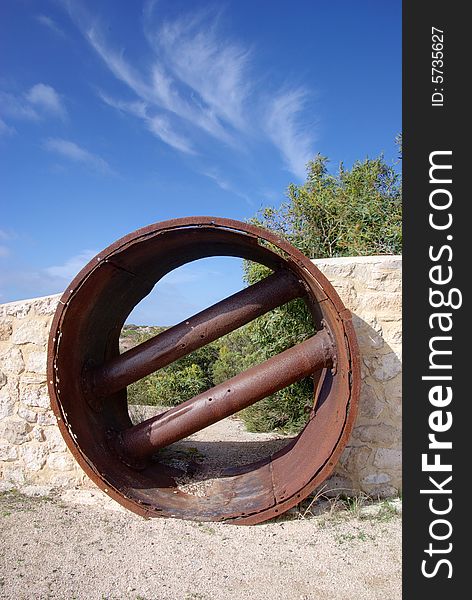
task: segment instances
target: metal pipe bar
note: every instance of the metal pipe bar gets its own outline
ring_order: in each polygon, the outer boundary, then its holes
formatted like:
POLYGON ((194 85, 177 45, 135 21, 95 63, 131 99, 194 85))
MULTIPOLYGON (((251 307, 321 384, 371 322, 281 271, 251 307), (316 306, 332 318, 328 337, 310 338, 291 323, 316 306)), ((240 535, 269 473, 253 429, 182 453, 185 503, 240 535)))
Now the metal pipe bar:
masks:
POLYGON ((275 308, 303 295, 305 290, 296 277, 287 270, 279 270, 263 280, 217 303, 154 337, 99 366, 90 368, 85 376, 87 392, 95 398, 106 397, 159 369, 234 330, 275 308))
POLYGON ((160 448, 167 446, 243 409, 261 399, 322 368, 332 366, 335 349, 331 336, 326 328, 305 341, 241 373, 225 382, 202 393, 163 413, 119 433, 112 443, 123 461, 130 465, 134 466, 160 448))

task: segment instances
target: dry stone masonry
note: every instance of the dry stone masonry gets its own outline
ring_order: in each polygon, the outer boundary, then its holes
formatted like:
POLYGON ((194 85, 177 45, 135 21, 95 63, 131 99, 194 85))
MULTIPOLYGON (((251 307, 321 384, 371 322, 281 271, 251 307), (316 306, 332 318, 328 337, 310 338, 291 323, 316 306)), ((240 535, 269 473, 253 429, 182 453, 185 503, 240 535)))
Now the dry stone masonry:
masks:
POLYGON ((60 297, 58 295, 0 305, 0 490, 15 488, 26 491, 30 488, 38 493, 47 492, 51 489, 82 485, 85 477, 67 449, 57 426, 55 416, 51 411, 46 382, 46 351, 50 325, 60 297))
MULTIPOLYGON (((374 496, 394 496, 401 490, 401 276, 402 262, 399 256, 368 257, 324 259, 314 261, 334 286, 345 304, 352 312, 361 352, 362 370, 362 387, 358 418, 353 432, 334 475, 323 487, 335 493, 349 494, 362 492, 374 496)), ((46 382, 46 349, 50 325, 60 297, 56 295, 0 305, 0 492, 15 488, 27 493, 49 493, 52 489, 92 486, 66 447, 51 411, 46 382)))
POLYGON ((314 262, 333 285, 345 304, 351 311, 360 349, 362 383, 358 417, 350 439, 342 455, 334 477, 324 484, 326 488, 345 493, 364 491, 367 495, 387 497, 396 495, 401 491, 402 381, 402 314, 401 310, 402 294, 402 256, 370 256, 353 258, 349 257, 315 260, 314 262))

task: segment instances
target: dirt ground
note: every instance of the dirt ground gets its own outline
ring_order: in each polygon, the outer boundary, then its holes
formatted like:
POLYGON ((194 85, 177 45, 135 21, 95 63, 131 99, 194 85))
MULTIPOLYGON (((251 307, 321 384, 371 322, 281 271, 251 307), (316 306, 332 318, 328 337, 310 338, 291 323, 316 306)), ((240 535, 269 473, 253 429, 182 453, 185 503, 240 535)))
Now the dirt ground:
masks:
POLYGON ((304 508, 278 520, 252 527, 165 519, 146 520, 126 511, 99 491, 68 491, 61 496, 37 498, 8 493, 0 497, 0 598, 20 600, 65 599, 198 600, 268 600, 344 600, 401 599, 401 519, 395 506, 385 503, 356 510, 333 510, 333 500, 318 509, 321 514, 314 516, 304 508))
MULTIPOLYGON (((397 600, 401 599, 401 505, 399 501, 364 505, 355 502, 348 506, 332 499, 305 502, 279 519, 256 526, 238 526, 220 523, 201 523, 163 518, 146 520, 127 511, 96 488, 92 488, 32 497, 11 492, 0 495, 0 598, 16 600, 83 600, 362 600, 397 600)), ((252 462, 288 441, 277 434, 248 434, 238 419, 226 419, 177 444, 168 460, 180 462, 190 449, 204 459, 205 472, 200 473, 202 480, 193 485, 197 488, 226 465, 252 462)), ((150 415, 135 415, 138 421, 150 415)))

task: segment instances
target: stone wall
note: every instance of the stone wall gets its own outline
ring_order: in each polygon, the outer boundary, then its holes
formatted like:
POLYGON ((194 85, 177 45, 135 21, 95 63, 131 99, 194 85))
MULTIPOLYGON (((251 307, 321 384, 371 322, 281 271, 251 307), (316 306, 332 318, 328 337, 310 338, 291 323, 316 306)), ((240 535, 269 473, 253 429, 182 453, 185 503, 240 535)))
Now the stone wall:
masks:
POLYGON ((342 455, 334 476, 324 485, 329 489, 341 491, 362 491, 369 495, 386 497, 398 494, 402 488, 401 469, 402 407, 402 256, 370 256, 353 258, 346 257, 313 261, 332 284, 345 304, 352 312, 361 355, 361 372, 362 382, 358 416, 350 440, 342 455))
POLYGON ((85 476, 69 452, 58 429, 55 417, 50 407, 46 381, 46 351, 50 325, 60 297, 56 295, 0 305, 0 490, 14 488, 23 489, 33 486, 38 490, 79 485, 84 482, 85 476))
MULTIPOLYGON (((336 288, 347 307, 351 309, 361 351, 362 367, 362 388, 359 415, 348 446, 343 453, 335 474, 324 486, 329 490, 347 493, 362 491, 370 495, 390 496, 397 494, 401 487, 401 258, 394 256, 339 258, 314 261, 336 288)), ((49 329, 60 295, 0 305, 0 491, 15 488, 25 492, 40 493, 54 489, 87 486, 92 485, 72 457, 63 441, 50 406, 46 382, 46 348, 49 329)))

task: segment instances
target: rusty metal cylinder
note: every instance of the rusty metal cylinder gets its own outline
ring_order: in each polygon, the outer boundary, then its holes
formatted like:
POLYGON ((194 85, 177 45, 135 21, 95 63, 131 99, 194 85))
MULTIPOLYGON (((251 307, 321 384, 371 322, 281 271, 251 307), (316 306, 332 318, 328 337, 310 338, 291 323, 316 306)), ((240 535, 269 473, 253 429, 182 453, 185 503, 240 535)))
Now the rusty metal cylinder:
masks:
MULTIPOLYGON (((62 296, 52 323, 48 351, 48 385, 52 407, 65 442, 83 470, 103 491, 130 510, 147 517, 161 516, 252 525, 276 516, 299 503, 332 472, 346 444, 355 419, 360 389, 360 361, 351 315, 331 285, 313 263, 285 240, 257 226, 232 220, 202 216, 155 223, 127 235, 99 253, 70 283, 62 296), (313 338, 166 413, 161 418, 133 427, 132 411, 128 409, 126 385, 295 297, 302 297, 318 332, 313 338), (119 354, 119 335, 131 311, 166 274, 188 263, 215 256, 237 257, 260 264, 272 271, 274 275, 184 322, 130 353, 119 354), (183 458, 176 443, 146 460, 156 449, 236 411, 309 373, 314 379, 313 403, 302 430, 281 446, 264 445, 260 454, 243 459, 232 443, 225 448, 233 454, 218 464, 218 476, 208 478, 212 466, 206 445, 196 461, 193 454, 183 458), (206 481, 201 493, 195 495, 183 482, 206 481), (93 389, 92 371, 96 376, 93 389)), ((229 444, 223 439, 212 444, 229 444)))
POLYGON ((165 447, 247 407, 261 399, 284 388, 298 380, 311 374, 315 371, 332 365, 334 357, 333 341, 329 333, 325 329, 307 340, 257 365, 179 405, 162 414, 147 420, 119 434, 117 445, 118 451, 123 458, 129 457, 143 459, 153 454, 156 450, 165 447))

